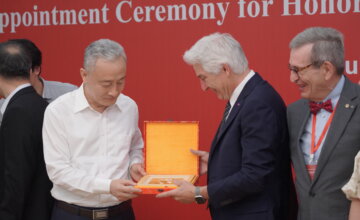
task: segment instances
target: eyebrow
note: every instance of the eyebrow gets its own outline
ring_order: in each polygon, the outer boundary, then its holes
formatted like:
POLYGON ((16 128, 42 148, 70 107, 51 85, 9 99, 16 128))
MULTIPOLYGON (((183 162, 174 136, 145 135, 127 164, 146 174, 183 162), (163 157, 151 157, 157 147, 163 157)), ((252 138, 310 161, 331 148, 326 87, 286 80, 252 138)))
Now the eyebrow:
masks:
MULTIPOLYGON (((110 82, 110 83, 114 81, 112 80, 104 80, 100 81, 102 83, 106 83, 110 82)), ((125 79, 126 77, 126 75, 124 76, 118 80, 115 81, 120 81, 125 79)))

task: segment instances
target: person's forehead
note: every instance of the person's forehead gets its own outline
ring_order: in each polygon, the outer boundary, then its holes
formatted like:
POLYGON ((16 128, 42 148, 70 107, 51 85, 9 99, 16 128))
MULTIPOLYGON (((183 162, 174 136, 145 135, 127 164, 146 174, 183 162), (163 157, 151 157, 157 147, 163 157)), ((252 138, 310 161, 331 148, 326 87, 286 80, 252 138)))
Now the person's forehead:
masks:
POLYGON ((290 56, 290 63, 295 65, 296 63, 300 63, 309 62, 309 61, 311 57, 311 53, 313 45, 314 44, 305 44, 307 45, 299 46, 301 47, 291 49, 290 56))

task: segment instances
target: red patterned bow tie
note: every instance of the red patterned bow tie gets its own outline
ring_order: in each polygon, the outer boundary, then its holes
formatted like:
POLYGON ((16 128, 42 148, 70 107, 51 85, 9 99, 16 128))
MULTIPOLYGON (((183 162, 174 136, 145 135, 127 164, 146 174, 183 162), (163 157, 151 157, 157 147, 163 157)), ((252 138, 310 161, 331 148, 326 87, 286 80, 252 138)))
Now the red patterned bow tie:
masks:
POLYGON ((332 112, 333 112, 332 104, 330 99, 329 99, 326 101, 321 103, 317 103, 312 101, 309 102, 310 111, 311 113, 316 115, 322 108, 327 111, 331 113, 332 112))

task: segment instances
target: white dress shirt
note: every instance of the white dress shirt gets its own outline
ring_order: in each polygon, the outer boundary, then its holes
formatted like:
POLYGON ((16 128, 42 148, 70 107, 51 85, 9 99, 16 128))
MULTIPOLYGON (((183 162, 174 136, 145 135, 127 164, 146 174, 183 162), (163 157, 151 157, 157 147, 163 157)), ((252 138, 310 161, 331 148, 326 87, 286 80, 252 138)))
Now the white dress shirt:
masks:
POLYGON ((232 94, 229 101, 231 106, 231 107, 228 114, 227 115, 226 119, 230 114, 231 110, 245 86, 248 81, 255 75, 255 72, 252 70, 250 70, 250 71, 247 75, 242 81, 235 89, 232 94))
POLYGON ((91 108, 84 95, 83 86, 81 87, 60 97, 51 103, 46 110, 44 118, 43 135, 44 153, 47 171, 50 178, 54 185, 51 192, 54 198, 69 203, 87 207, 103 207, 112 206, 120 203, 115 197, 110 194, 110 184, 112 179, 129 179, 129 166, 135 163, 143 163, 143 152, 142 154, 143 142, 141 133, 138 127, 138 109, 136 103, 130 98, 122 94, 118 98, 115 104, 109 107, 102 113, 100 113, 91 108))

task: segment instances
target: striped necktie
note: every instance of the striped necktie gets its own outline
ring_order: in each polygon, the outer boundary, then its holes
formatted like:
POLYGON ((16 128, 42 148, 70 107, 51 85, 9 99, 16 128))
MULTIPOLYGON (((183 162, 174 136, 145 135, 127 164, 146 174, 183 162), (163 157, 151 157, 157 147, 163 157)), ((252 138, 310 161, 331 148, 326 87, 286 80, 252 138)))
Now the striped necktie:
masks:
POLYGON ((223 116, 222 122, 225 123, 226 120, 228 116, 229 112, 231 108, 230 102, 226 102, 228 103, 226 104, 223 116))

